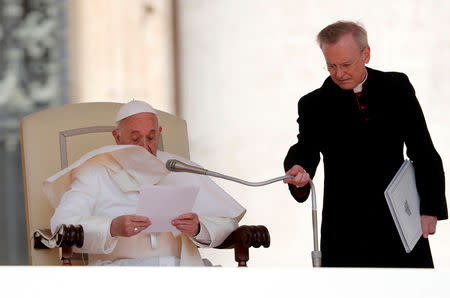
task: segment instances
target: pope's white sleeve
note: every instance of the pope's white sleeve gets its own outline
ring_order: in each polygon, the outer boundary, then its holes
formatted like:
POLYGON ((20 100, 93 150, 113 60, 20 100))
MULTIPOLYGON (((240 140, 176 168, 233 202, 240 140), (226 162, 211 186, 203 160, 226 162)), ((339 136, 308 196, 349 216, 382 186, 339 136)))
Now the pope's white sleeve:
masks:
POLYGON ((60 225, 65 224, 82 225, 84 232, 84 242, 81 251, 88 253, 102 253, 106 254, 112 252, 118 240, 108 236, 110 224, 113 218, 102 216, 95 216, 94 213, 96 199, 99 194, 100 183, 99 172, 103 169, 94 168, 82 169, 78 171, 74 171, 71 189, 64 194, 51 220, 51 229, 53 233, 60 225))
POLYGON ((201 225, 201 230, 199 234, 195 237, 190 237, 196 245, 200 247, 215 247, 221 244, 228 236, 232 232, 238 227, 238 223, 235 219, 226 217, 199 216, 199 220, 201 225))

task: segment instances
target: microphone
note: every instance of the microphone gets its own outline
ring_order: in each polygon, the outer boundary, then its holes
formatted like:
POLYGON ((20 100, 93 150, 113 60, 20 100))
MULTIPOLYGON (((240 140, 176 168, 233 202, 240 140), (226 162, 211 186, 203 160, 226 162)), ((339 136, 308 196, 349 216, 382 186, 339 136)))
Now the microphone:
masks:
MULTIPOLYGON (((182 162, 175 159, 171 159, 166 162, 166 167, 169 171, 176 172, 185 172, 204 175, 212 176, 236 182, 249 186, 261 186, 265 185, 282 180, 286 178, 291 178, 294 176, 288 175, 279 177, 265 181, 259 182, 250 182, 204 169, 199 167, 193 166, 182 162)), ((313 232, 313 245, 314 249, 311 254, 313 267, 321 267, 321 251, 319 250, 318 239, 318 232, 317 209, 315 189, 312 179, 309 182, 311 188, 312 202, 312 210, 313 232)))
POLYGON ((175 159, 171 159, 166 162, 166 167, 169 171, 176 172, 185 172, 204 175, 212 176, 232 181, 243 184, 249 186, 261 186, 265 185, 285 179, 293 177, 294 176, 287 175, 279 177, 265 181, 259 182, 250 182, 240 179, 215 172, 211 171, 198 167, 187 164, 175 159))
POLYGON ((206 174, 207 170, 205 170, 205 169, 189 165, 180 161, 173 159, 171 159, 166 162, 166 167, 169 171, 178 172, 187 172, 197 174, 208 175, 206 174))

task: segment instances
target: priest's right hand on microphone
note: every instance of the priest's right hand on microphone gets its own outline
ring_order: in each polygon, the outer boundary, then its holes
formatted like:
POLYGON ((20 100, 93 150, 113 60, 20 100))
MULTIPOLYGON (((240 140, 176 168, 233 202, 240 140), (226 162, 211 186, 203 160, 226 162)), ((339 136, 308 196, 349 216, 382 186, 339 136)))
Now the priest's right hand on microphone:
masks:
POLYGON ((292 178, 287 178, 282 181, 285 183, 292 184, 298 187, 302 187, 309 183, 310 179, 310 177, 308 173, 304 170, 304 168, 298 165, 294 165, 293 167, 286 172, 286 175, 290 175, 294 177, 292 178))

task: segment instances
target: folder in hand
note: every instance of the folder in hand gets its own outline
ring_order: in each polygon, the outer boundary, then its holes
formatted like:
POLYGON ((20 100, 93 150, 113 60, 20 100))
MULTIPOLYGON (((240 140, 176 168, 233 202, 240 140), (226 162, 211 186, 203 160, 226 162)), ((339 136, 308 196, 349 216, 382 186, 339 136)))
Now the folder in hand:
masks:
POLYGON ((407 253, 411 252, 422 234, 420 214, 420 198, 417 190, 415 176, 414 168, 412 164, 409 160, 405 160, 387 188, 384 193, 392 216, 403 244, 407 253))

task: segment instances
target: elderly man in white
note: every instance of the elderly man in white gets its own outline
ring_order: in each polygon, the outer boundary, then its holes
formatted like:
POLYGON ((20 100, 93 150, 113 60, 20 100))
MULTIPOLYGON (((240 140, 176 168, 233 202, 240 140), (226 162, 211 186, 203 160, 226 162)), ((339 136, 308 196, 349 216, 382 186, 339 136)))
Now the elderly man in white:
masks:
POLYGON ((103 147, 88 153, 69 167, 49 178, 44 183, 44 191, 53 205, 57 206, 50 223, 53 233, 61 224, 81 224, 84 229, 85 239, 81 252, 89 253, 89 264, 104 265, 201 266, 203 263, 197 247, 216 247, 234 230, 238 227, 238 222, 245 213, 245 209, 207 177, 185 173, 173 173, 166 170, 164 165, 167 160, 174 158, 187 163, 194 164, 178 156, 157 150, 160 135, 162 130, 156 111, 147 103, 140 101, 131 101, 121 107, 117 115, 116 122, 117 128, 112 132, 117 145, 103 147), (200 187, 192 213, 181 214, 172 221, 178 232, 164 232, 148 234, 142 231, 151 225, 151 218, 135 215, 141 186, 148 184, 174 186, 188 185, 200 187))

